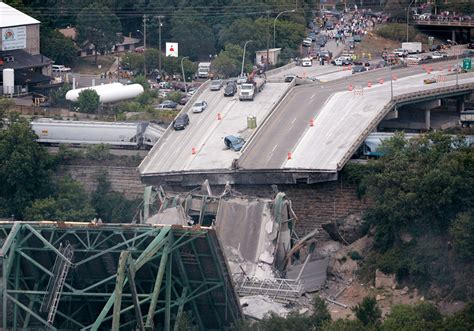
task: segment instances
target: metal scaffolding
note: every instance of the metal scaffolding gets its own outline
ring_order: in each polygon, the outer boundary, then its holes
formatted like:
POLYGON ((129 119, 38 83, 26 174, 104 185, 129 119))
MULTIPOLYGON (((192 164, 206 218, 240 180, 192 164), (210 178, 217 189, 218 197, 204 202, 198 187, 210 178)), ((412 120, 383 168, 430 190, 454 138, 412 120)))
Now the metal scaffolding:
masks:
POLYGON ((143 330, 176 328, 185 312, 188 320, 201 330, 221 330, 242 318, 240 307, 219 242, 213 229, 201 227, 136 225, 126 224, 98 224, 71 222, 0 222, 0 260, 2 264, 1 295, 2 299, 1 320, 3 329, 13 329, 44 328, 52 330, 97 330, 102 329, 123 330, 138 329, 143 330))

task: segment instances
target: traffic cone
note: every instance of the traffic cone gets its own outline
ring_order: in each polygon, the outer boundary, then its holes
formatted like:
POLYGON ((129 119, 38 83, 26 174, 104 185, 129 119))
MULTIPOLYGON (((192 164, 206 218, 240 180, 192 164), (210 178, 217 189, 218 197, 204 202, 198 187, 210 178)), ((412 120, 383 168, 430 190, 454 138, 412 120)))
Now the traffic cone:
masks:
POLYGON ((448 71, 451 72, 452 70, 452 68, 450 64, 448 67, 448 71))
POLYGON ((348 90, 351 91, 353 90, 353 86, 351 83, 348 87, 348 90))
POLYGON ((218 114, 217 112, 217 120, 221 120, 222 119, 220 111, 218 114))
POLYGON ((397 80, 397 76, 398 75, 394 74, 392 75, 392 79, 396 81, 397 80))
POLYGON ((292 153, 290 152, 288 152, 287 157, 288 160, 291 160, 292 158, 292 153))
POLYGON ((313 127, 314 125, 314 119, 310 119, 310 126, 313 127))
POLYGON ((379 79, 379 83, 382 84, 384 83, 384 80, 383 79, 379 79))
POLYGON ((370 82, 369 80, 367 85, 369 89, 370 87, 371 89, 372 85, 371 80, 370 82))
POLYGON ((196 150, 194 146, 192 149, 192 155, 195 155, 196 154, 196 150))

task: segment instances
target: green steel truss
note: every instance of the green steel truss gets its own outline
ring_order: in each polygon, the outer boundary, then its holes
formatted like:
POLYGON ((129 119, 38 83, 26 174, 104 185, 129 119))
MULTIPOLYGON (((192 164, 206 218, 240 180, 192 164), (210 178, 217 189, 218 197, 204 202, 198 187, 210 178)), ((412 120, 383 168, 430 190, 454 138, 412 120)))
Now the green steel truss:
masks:
POLYGON ((98 224, 70 222, 37 222, 33 223, 15 222, 0 222, 1 299, 0 322, 4 329, 21 330, 33 329, 70 330, 167 330, 176 329, 185 311, 188 320, 202 330, 221 330, 240 319, 242 315, 225 260, 214 230, 202 227, 160 226, 120 224, 98 224), (45 298, 59 298, 53 321, 48 323, 48 312, 39 309, 45 298), (48 284, 57 284, 59 268, 54 266, 57 259, 71 267, 65 269, 63 286, 54 292, 48 284), (73 250, 72 262, 62 254, 61 245, 70 245, 73 250))

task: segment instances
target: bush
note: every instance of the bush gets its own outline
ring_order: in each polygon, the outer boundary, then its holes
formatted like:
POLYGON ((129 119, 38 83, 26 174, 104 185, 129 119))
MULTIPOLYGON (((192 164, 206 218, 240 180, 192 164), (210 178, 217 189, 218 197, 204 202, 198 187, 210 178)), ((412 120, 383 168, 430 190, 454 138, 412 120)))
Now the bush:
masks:
MULTIPOLYGON (((407 37, 406 34, 406 24, 392 23, 393 24, 382 25, 375 31, 378 35, 384 38, 390 39, 402 42, 405 42, 407 37)), ((409 28, 409 40, 414 40, 417 35, 416 29, 411 26, 409 28)))
POLYGON ((355 251, 350 251, 348 254, 351 259, 355 261, 360 260, 364 259, 363 258, 360 254, 359 252, 355 251))
POLYGON ((82 112, 91 114, 96 113, 100 104, 100 98, 98 94, 95 90, 89 89, 87 89, 80 92, 78 98, 78 103, 80 111, 82 112))
POLYGON ((87 146, 85 154, 85 157, 90 159, 95 160, 101 161, 110 159, 111 158, 110 147, 107 145, 103 144, 99 144, 97 145, 93 145, 87 146))
POLYGON ((352 309, 356 316, 358 320, 362 322, 362 324, 367 325, 374 325, 379 323, 381 318, 381 311, 377 304, 376 298, 371 297, 365 297, 362 302, 352 309))

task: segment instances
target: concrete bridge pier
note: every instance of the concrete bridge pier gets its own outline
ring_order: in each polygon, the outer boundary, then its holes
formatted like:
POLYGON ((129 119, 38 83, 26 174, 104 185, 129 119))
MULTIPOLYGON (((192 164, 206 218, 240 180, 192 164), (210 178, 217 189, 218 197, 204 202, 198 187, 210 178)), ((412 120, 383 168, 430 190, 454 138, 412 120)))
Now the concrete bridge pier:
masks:
POLYGON ((430 130, 431 126, 431 111, 428 109, 427 109, 424 111, 425 115, 425 128, 426 130, 430 130))

